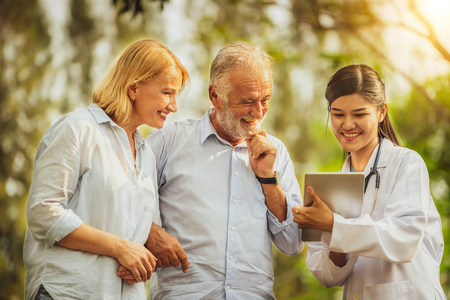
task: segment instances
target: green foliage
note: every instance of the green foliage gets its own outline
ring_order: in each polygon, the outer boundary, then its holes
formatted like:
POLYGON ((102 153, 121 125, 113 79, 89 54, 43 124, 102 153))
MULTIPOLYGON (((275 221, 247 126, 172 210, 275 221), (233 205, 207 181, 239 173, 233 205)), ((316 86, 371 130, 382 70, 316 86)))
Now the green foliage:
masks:
POLYGON ((40 137, 43 126, 47 126, 47 122, 39 116, 42 107, 49 104, 33 92, 37 80, 49 62, 45 51, 49 38, 41 17, 41 11, 36 1, 18 0, 12 1, 6 0, 0 2, 0 99, 0 124, 1 132, 0 159, 0 266, 1 297, 5 299, 16 299, 23 298, 23 284, 24 272, 22 260, 22 248, 26 224, 25 213, 26 198, 31 181, 32 163, 36 144, 40 137), (31 22, 35 26, 28 26, 31 22))
MULTIPOLYGON (((379 7, 393 3, 387 0, 374 1, 364 0, 341 1, 327 0, 284 1, 283 5, 271 0, 215 0, 207 2, 195 0, 175 1, 114 0, 106 1, 100 9, 92 9, 98 2, 88 1, 68 1, 69 16, 66 23, 54 24, 49 17, 49 9, 42 6, 45 1, 27 0, 2 0, 0 4, 0 179, 0 278, 2 285, 1 299, 23 299, 23 277, 22 248, 26 225, 25 210, 27 193, 30 185, 35 151, 43 133, 56 118, 90 102, 92 87, 123 48, 140 38, 155 38, 169 45, 177 55, 184 54, 182 61, 188 67, 193 79, 192 86, 204 86, 201 96, 192 103, 194 114, 185 117, 199 117, 210 104, 206 94, 210 63, 219 49, 226 43, 240 41, 253 43, 265 48, 274 59, 274 88, 270 111, 264 125, 268 132, 278 137, 285 143, 294 162, 297 176, 303 191, 303 175, 307 172, 340 170, 343 160, 343 153, 327 123, 327 110, 324 93, 328 78, 340 67, 353 63, 366 63, 376 68, 387 83, 400 74, 409 84, 408 92, 397 92, 389 99, 390 115, 404 145, 421 153, 429 169, 431 190, 442 219, 445 242, 450 242, 450 89, 450 74, 429 79, 421 85, 414 76, 401 71, 386 55, 383 37, 392 26, 382 18, 379 7), (284 15, 273 17, 274 12, 284 11, 284 15), (168 25, 177 27, 172 31, 167 30, 168 25)), ((275 296, 279 299, 341 299, 342 287, 327 289, 321 286, 305 266, 306 250, 296 256, 287 256, 274 249, 275 296)), ((441 281, 446 292, 450 291, 450 250, 446 246, 441 267, 441 281)), ((141 128, 145 136, 151 131, 147 126, 141 128)), ((450 63, 442 59, 439 64, 450 63)))
POLYGON ((284 254, 274 249, 273 253, 275 258, 274 269, 275 276, 274 285, 274 289, 277 299, 308 300, 315 300, 320 299, 327 300, 342 299, 342 287, 324 288, 314 277, 307 267, 306 264, 307 246, 299 255, 293 257, 284 254))

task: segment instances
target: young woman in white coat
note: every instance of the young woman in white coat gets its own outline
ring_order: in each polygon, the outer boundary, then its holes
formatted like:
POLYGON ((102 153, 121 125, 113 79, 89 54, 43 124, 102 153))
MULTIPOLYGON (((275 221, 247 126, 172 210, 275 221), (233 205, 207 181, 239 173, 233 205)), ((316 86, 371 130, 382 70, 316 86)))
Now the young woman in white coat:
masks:
POLYGON ((348 155, 341 172, 364 172, 366 176, 366 189, 364 194, 362 211, 360 217, 347 219, 331 211, 328 207, 315 193, 311 187, 307 187, 307 191, 313 200, 313 205, 309 207, 297 206, 293 208, 294 219, 300 228, 308 228, 319 229, 323 231, 321 242, 308 243, 307 265, 314 275, 325 287, 340 286, 344 285, 343 299, 387 299, 404 300, 447 299, 440 284, 439 266, 442 258, 444 245, 440 218, 430 193, 427 167, 420 155, 409 149, 401 147, 388 117, 384 84, 375 70, 365 65, 351 65, 341 69, 334 74, 327 85, 326 94, 332 129, 337 139, 348 155))

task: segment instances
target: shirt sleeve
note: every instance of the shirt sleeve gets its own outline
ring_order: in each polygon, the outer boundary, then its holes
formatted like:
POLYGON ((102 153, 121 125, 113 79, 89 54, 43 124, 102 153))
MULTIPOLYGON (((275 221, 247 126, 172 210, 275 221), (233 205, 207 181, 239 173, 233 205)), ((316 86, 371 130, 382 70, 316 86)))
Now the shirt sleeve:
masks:
POLYGON ((329 249, 339 252, 350 253, 362 256, 380 259, 390 262, 401 263, 412 261, 418 252, 427 228, 428 212, 432 200, 429 189, 429 179, 426 167, 422 159, 416 154, 405 157, 401 164, 397 175, 390 174, 395 180, 392 193, 377 196, 384 213, 381 219, 375 220, 367 214, 354 218, 346 219, 339 215, 335 214, 334 219, 334 224, 329 249), (363 237, 355 239, 354 236, 363 237))
MULTIPOLYGON (((160 213, 159 196, 158 182, 157 179, 154 183, 154 189, 156 194, 155 209, 153 215, 153 223, 161 227, 162 226, 162 222, 160 213)), ((158 178, 156 168, 154 170, 154 178, 158 178)))
POLYGON ((286 220, 280 222, 268 209, 267 212, 268 227, 272 235, 272 240, 279 250, 286 254, 294 255, 300 252, 305 244, 301 239, 301 230, 293 220, 293 216, 291 211, 292 207, 302 203, 300 188, 294 172, 293 164, 285 147, 279 141, 275 141, 275 145, 278 147, 277 158, 278 162, 276 167, 278 172, 280 173, 280 185, 285 193, 287 208, 286 220))
POLYGON ((53 125, 45 135, 38 148, 33 175, 33 180, 30 188, 27 206, 27 215, 28 227, 34 239, 39 242, 44 242, 51 245, 60 240, 80 226, 83 222, 72 210, 66 207, 77 187, 80 170, 80 139, 73 125, 67 121, 53 125))
MULTIPOLYGON (((168 150, 167 137, 165 131, 154 129, 147 138, 146 141, 150 146, 155 156, 156 162, 156 174, 157 182, 156 191, 159 191, 159 188, 166 183, 166 182, 163 176, 163 170, 167 162, 168 156, 169 151, 168 150)), ((159 192, 155 211, 153 217, 153 223, 163 228, 162 222, 159 205, 159 192)), ((174 124, 170 126, 175 126, 174 124)))
POLYGON ((335 286, 341 286, 344 284, 345 280, 352 271, 358 259, 358 255, 348 255, 347 263, 342 268, 335 265, 333 261, 329 257, 329 250, 326 249, 331 237, 331 233, 322 233, 322 242, 307 242, 308 252, 307 260, 306 262, 307 266, 319 282, 325 287, 329 288, 335 286))

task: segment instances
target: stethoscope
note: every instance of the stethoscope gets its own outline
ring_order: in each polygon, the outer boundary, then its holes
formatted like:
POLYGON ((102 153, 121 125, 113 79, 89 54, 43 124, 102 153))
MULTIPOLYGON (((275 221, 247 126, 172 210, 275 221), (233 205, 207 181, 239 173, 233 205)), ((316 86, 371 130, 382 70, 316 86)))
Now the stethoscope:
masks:
POLYGON ((379 147, 378 148, 374 163, 369 174, 365 177, 364 193, 365 193, 368 185, 368 183, 372 175, 376 175, 375 188, 375 194, 372 208, 369 214, 370 215, 371 215, 374 209, 377 198, 377 194, 379 189, 380 183, 380 174, 378 170, 377 171, 378 165, 378 161, 380 156, 382 145, 383 139, 384 138, 380 137, 379 147))

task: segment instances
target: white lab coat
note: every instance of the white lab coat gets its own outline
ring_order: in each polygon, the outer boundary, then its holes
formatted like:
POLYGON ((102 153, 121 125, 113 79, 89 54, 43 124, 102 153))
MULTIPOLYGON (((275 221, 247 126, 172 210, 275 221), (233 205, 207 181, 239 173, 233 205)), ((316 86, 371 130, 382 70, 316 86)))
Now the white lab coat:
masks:
MULTIPOLYGON (((411 300, 446 299, 440 283, 439 267, 443 253, 444 245, 440 218, 430 193, 428 171, 422 158, 414 151, 393 145, 390 141, 384 139, 378 166, 381 178, 377 200, 372 215, 369 215, 373 203, 375 191, 375 175, 372 176, 363 199, 362 213, 360 217, 347 219, 334 213, 334 224, 332 233, 323 233, 321 242, 307 243, 308 249, 307 265, 317 279, 326 287, 344 285, 343 299, 364 299, 368 300, 379 299, 411 300), (342 268, 335 266, 328 256, 330 250, 348 254, 348 263, 342 268)), ((366 175, 370 172, 379 146, 376 147, 364 171, 366 175)), ((348 158, 343 167, 342 172, 351 171, 348 158)))

